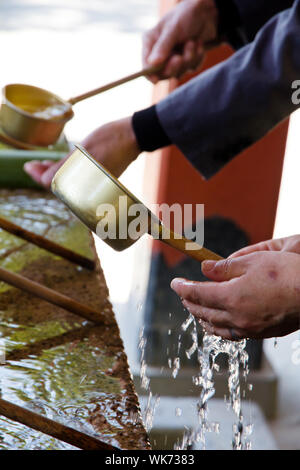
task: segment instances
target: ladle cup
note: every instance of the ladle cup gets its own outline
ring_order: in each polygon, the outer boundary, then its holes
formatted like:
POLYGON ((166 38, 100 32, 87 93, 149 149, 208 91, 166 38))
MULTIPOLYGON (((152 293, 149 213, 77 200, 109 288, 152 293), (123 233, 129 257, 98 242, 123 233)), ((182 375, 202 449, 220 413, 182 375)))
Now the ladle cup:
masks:
POLYGON ((19 142, 36 146, 46 147, 53 144, 57 141, 63 130, 66 123, 75 116, 71 106, 86 99, 104 92, 133 80, 139 77, 150 75, 160 70, 164 66, 160 65, 155 67, 150 67, 88 92, 72 98, 67 101, 54 94, 41 88, 29 85, 21 84, 10 84, 5 86, 2 91, 2 102, 0 110, 0 124, 5 134, 9 137, 19 142))
POLYGON ((52 191, 89 229, 95 233, 114 249, 118 251, 122 251, 130 246, 146 232, 172 247, 201 262, 205 260, 221 260, 220 256, 177 234, 163 225, 159 219, 106 169, 99 163, 82 147, 77 145, 75 150, 54 176, 52 183, 52 191), (135 223, 138 210, 139 216, 138 230, 131 232, 132 227, 136 227, 135 223))

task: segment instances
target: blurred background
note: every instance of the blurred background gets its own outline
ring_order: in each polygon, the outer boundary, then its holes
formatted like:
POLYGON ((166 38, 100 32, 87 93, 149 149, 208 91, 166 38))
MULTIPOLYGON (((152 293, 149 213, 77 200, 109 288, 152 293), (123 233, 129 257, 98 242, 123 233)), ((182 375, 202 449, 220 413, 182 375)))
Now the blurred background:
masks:
MULTIPOLYGON (((66 99, 138 70, 142 67, 141 58, 142 33, 155 24, 160 16, 158 0, 0 0, 0 30, 1 52, 0 83, 2 87, 9 83, 27 83, 48 89, 66 99)), ((140 365, 138 347, 140 332, 144 322, 143 310, 149 272, 150 246, 148 239, 144 239, 124 253, 116 253, 97 240, 97 248, 107 281, 111 298, 121 330, 132 371, 138 378, 140 365), (139 262, 139 274, 135 272, 139 262)), ((264 350, 278 377, 278 396, 276 417, 267 423, 278 449, 299 449, 300 407, 298 398, 300 386, 300 365, 292 358, 295 351, 295 341, 299 339, 299 333, 278 340, 276 348, 273 339, 265 341, 264 350)), ((78 142, 95 128, 112 120, 131 115, 134 111, 149 106, 152 101, 153 87, 146 79, 143 78, 74 106, 75 118, 66 126, 66 136, 70 141, 78 142)), ((295 113, 291 120, 286 151, 274 236, 279 237, 300 233, 300 221, 298 204, 300 192, 298 178, 300 167, 299 144, 300 113, 295 113)), ((136 196, 149 203, 144 190, 146 159, 157 157, 143 154, 122 176, 122 180, 136 196)), ((174 409, 181 405, 172 401, 170 405, 170 415, 175 416, 174 409)))

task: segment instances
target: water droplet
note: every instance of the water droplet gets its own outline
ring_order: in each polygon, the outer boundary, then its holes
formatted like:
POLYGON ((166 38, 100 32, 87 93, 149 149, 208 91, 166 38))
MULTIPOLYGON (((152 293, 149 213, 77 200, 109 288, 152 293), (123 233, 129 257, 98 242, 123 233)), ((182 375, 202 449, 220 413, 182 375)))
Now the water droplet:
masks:
POLYGON ((176 357, 173 362, 173 364, 172 375, 174 379, 177 377, 180 367, 180 358, 178 357, 176 357))
POLYGON ((190 314, 189 316, 183 324, 182 323, 181 329, 184 331, 186 331, 193 322, 194 321, 194 317, 190 314))

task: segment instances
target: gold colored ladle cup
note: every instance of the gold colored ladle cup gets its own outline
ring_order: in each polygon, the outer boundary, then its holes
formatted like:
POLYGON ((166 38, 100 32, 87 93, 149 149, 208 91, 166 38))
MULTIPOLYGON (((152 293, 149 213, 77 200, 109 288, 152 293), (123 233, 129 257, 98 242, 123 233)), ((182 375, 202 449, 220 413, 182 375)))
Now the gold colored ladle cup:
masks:
POLYGON ((99 163, 81 146, 77 145, 77 148, 57 172, 52 182, 52 191, 88 228, 99 236, 99 230, 103 234, 104 225, 111 225, 115 230, 112 237, 107 237, 103 240, 114 249, 118 251, 122 251, 130 246, 145 233, 151 234, 155 233, 155 237, 172 247, 201 262, 205 260, 221 260, 220 256, 177 234, 164 226, 160 220, 131 193, 107 170, 99 163), (134 218, 136 203, 143 213, 143 219, 140 225, 139 235, 131 237, 129 227, 134 218))
POLYGON ((35 146, 40 146, 45 147, 53 144, 57 141, 63 130, 65 125, 74 115, 72 108, 74 104, 143 76, 147 76, 159 71, 164 65, 154 67, 150 67, 88 92, 72 98, 67 101, 48 91, 38 87, 22 84, 10 84, 4 87, 2 91, 2 102, 0 110, 0 122, 2 129, 7 136, 19 142, 35 146))

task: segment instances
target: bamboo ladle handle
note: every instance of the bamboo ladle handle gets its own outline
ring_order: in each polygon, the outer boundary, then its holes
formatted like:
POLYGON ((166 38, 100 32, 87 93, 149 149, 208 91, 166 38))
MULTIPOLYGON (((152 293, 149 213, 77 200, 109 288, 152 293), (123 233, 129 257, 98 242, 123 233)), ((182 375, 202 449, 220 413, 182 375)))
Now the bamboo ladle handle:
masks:
POLYGON ((163 68, 164 64, 157 66, 153 66, 139 71, 105 85, 85 93, 72 98, 67 101, 72 105, 91 97, 97 95, 126 83, 136 79, 140 77, 149 75, 153 74, 157 72, 163 68))
POLYGON ((56 291, 48 288, 25 277, 7 270, 1 267, 0 268, 0 280, 10 285, 51 303, 88 320, 100 324, 106 324, 106 319, 102 312, 99 312, 87 306, 76 301, 75 300, 56 291))
MULTIPOLYGON (((156 73, 163 69, 166 63, 163 63, 155 66, 151 66, 117 80, 105 85, 85 93, 74 97, 69 99, 68 103, 72 105, 91 97, 97 95, 131 81, 143 76, 148 76, 156 73)), ((218 39, 206 43, 204 46, 205 50, 207 51, 221 44, 219 39, 218 39)))
POLYGON ((223 259, 222 257, 215 253, 203 247, 194 242, 183 237, 178 235, 171 230, 167 228, 161 224, 159 224, 159 239, 168 245, 180 251, 190 257, 200 262, 207 260, 213 260, 218 261, 223 259), (190 249, 186 248, 190 245, 190 249))
POLYGON ((32 232, 28 231, 8 220, 0 217, 0 228, 12 234, 46 250, 70 261, 71 262, 90 270, 95 270, 95 262, 91 259, 87 258, 60 245, 42 236, 32 232))
POLYGON ((46 434, 55 438, 84 450, 94 450, 117 451, 120 450, 111 445, 101 441, 96 438, 81 432, 75 429, 41 415, 37 413, 2 399, 0 399, 0 415, 7 417, 7 418, 22 424, 30 428, 46 434))

